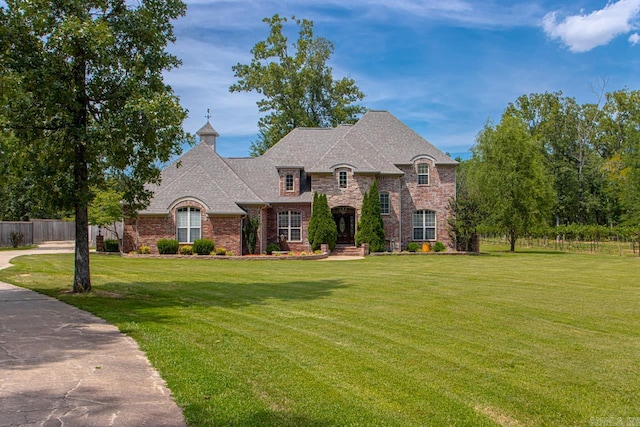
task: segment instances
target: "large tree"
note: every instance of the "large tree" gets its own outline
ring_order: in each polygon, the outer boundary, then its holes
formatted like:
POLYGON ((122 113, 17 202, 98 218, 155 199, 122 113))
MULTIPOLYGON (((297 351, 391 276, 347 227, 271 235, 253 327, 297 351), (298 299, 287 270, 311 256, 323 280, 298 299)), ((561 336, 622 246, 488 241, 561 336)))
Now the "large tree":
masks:
POLYGON ((497 125, 487 124, 479 134, 476 143, 472 149, 473 154, 471 167, 469 171, 482 196, 485 209, 488 213, 487 222, 508 235, 510 239, 510 250, 515 251, 516 239, 529 229, 548 220, 555 198, 551 177, 544 164, 544 156, 540 147, 528 131, 526 122, 508 113, 503 114, 501 122, 497 125))
POLYGON ((272 17, 262 20, 270 26, 270 33, 266 40, 260 41, 252 48, 253 59, 250 64, 238 64, 232 67, 238 82, 230 87, 230 92, 255 91, 264 97, 257 103, 260 111, 266 113, 258 122, 259 138, 251 145, 251 155, 256 156, 261 155, 288 133, 296 127, 330 127, 345 123, 353 123, 365 111, 364 107, 354 104, 364 98, 364 94, 358 89, 354 80, 346 77, 339 80, 333 80, 332 69, 327 64, 334 50, 333 44, 327 39, 314 36, 312 20, 291 18, 299 28, 299 39, 290 45, 287 36, 283 33, 284 25, 288 20, 276 14, 272 17))
POLYGON ((8 0, 0 10, 0 80, 14 83, 14 96, 2 100, 2 124, 17 142, 10 147, 29 180, 37 189, 38 196, 50 205, 73 210, 76 224, 75 274, 73 288, 76 293, 91 290, 88 238, 88 206, 93 197, 92 188, 102 188, 108 180, 115 177, 123 184, 125 202, 138 206, 147 202, 150 196, 143 184, 160 180, 160 170, 156 165, 179 153, 184 134, 181 124, 186 115, 177 98, 163 80, 163 73, 179 65, 179 60, 166 52, 167 43, 174 41, 172 21, 186 13, 186 5, 181 0, 141 0, 134 2, 119 0, 69 0, 58 2, 47 0, 8 0))

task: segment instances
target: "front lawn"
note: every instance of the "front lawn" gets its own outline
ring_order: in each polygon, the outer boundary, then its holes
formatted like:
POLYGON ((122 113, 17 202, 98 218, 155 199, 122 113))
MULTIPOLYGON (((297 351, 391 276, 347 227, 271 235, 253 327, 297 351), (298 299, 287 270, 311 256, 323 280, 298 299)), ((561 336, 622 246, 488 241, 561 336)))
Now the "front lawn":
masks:
POLYGON ((64 295, 72 283, 72 255, 27 256, 14 260, 17 266, 0 272, 0 279, 52 295, 99 315, 137 340, 170 387, 192 426, 321 426, 500 425, 514 426, 603 425, 607 417, 621 417, 625 423, 640 419, 640 368, 640 259, 629 257, 536 253, 497 253, 473 257, 455 256, 372 257, 356 261, 226 261, 187 259, 140 259, 92 256, 93 295, 64 295))

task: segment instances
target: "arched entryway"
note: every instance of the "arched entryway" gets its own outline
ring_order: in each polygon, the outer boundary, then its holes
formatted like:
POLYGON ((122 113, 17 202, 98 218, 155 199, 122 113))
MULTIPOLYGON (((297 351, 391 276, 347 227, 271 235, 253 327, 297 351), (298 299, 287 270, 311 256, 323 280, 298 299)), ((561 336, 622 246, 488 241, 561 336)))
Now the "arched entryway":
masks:
POLYGON ((355 221, 355 208, 344 206, 331 208, 331 211, 338 231, 337 244, 350 245, 355 245, 355 230, 356 226, 355 221))

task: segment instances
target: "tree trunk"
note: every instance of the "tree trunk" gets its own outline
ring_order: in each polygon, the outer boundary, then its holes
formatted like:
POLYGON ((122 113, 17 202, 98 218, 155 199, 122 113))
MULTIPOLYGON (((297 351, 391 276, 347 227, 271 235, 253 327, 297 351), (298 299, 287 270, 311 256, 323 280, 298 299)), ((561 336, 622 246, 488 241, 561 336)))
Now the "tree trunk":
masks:
POLYGON ((89 263, 89 247, 88 224, 88 208, 85 204, 84 206, 76 206, 75 213, 75 230, 76 234, 75 243, 75 271, 73 289, 73 293, 82 293, 91 291, 91 287, 89 263))
POLYGON ((516 234, 515 230, 511 230, 509 235, 510 239, 510 252, 515 252, 516 238, 516 234))

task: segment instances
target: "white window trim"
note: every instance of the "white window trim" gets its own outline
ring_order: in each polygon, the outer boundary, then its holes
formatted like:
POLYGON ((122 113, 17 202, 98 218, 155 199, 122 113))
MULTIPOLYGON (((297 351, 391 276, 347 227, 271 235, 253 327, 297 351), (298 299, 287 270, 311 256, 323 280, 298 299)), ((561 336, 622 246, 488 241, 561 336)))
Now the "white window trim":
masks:
POLYGON ((427 163, 419 163, 416 168, 417 172, 417 181, 418 185, 423 186, 429 186, 430 184, 430 165, 427 163), (421 166, 425 166, 427 169, 426 173, 421 173, 420 170, 421 166), (426 176, 426 183, 422 183, 421 184, 420 179, 422 176, 426 176))
POLYGON ((278 237, 282 236, 281 235, 281 230, 286 230, 287 235, 286 233, 285 237, 288 242, 302 242, 302 213, 298 211, 283 211, 278 213, 277 219, 277 223, 278 237), (298 214, 300 217, 300 226, 292 226, 291 218, 293 214, 298 214), (287 226, 281 226, 280 220, 280 216, 286 213, 287 221, 287 226), (291 234, 292 230, 299 230, 300 239, 291 239, 291 234))
POLYGON ((193 243, 193 240, 191 240, 191 229, 197 229, 199 230, 198 234, 200 239, 202 236, 202 228, 201 209, 194 207, 184 207, 176 209, 176 237, 179 243, 193 243), (178 216, 180 212, 186 212, 187 223, 185 227, 180 227, 178 223, 178 216), (191 213, 197 211, 199 215, 200 220, 198 226, 192 226, 191 221, 191 213), (187 241, 180 241, 179 236, 179 229, 186 229, 186 233, 187 241))
POLYGON ((348 181, 349 181, 348 177, 348 173, 345 171, 339 171, 338 174, 338 185, 340 189, 344 189, 348 188, 348 181), (344 186, 342 185, 341 178, 343 175, 344 173, 344 186))
POLYGON ((380 210, 382 215, 390 215, 391 210, 390 201, 390 196, 389 192, 385 191, 383 191, 379 193, 380 197, 380 210), (382 199, 383 195, 386 196, 387 213, 382 208, 382 199))
POLYGON ((295 190, 295 178, 293 174, 286 174, 284 180, 285 178, 285 191, 288 192, 294 192, 295 190), (288 178, 291 177, 291 186, 289 189, 288 184, 288 178))
POLYGON ((413 212, 412 219, 412 240, 417 241, 437 241, 437 216, 435 211, 425 209, 423 210, 418 210, 413 212), (424 238, 422 239, 415 239, 415 229, 421 229, 423 237, 427 235, 426 231, 432 229, 433 229, 433 239, 424 238), (426 226, 426 216, 427 212, 433 213, 434 225, 432 226, 426 226), (415 223, 415 218, 419 213, 421 217, 421 226, 416 228, 415 223))

